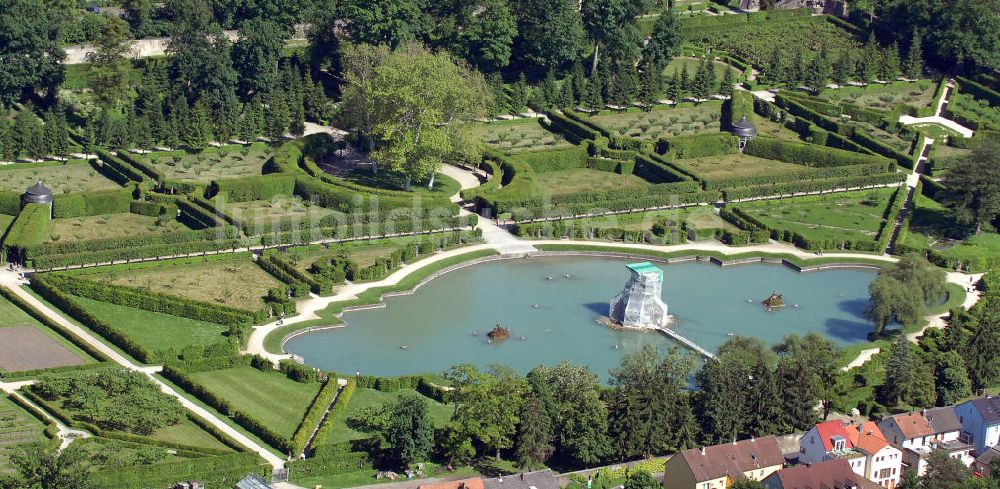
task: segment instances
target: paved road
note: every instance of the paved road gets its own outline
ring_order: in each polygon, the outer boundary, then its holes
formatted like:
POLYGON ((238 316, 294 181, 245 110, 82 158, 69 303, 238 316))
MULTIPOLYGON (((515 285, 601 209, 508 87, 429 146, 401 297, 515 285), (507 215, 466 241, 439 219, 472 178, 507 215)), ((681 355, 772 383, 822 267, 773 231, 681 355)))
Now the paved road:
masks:
POLYGON ((257 453, 276 469, 284 466, 284 460, 269 451, 223 421, 210 412, 189 400, 154 376, 157 367, 146 367, 137 365, 81 328, 47 306, 22 288, 14 273, 5 270, 0 273, 0 286, 6 287, 23 300, 41 312, 47 317, 69 331, 92 347, 123 367, 146 374, 165 393, 177 399, 184 407, 234 439, 242 445, 257 453))

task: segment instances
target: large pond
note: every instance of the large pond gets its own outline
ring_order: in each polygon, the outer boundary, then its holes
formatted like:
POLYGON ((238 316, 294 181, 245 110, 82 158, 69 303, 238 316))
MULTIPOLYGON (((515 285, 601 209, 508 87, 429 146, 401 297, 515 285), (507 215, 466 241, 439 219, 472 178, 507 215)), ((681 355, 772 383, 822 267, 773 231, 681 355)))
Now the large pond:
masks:
MULTIPOLYGON (((614 331, 598 322, 599 316, 608 314, 608 303, 624 286, 630 275, 624 260, 587 257, 538 257, 530 259, 501 260, 455 270, 427 283, 412 295, 387 298, 385 308, 344 313, 347 326, 293 337, 286 343, 285 350, 303 356, 307 364, 338 372, 393 376, 402 374, 440 372, 460 362, 485 366, 496 363, 508 365, 523 373, 540 364, 553 364, 563 361, 588 365, 602 377, 619 363, 622 353, 635 351, 648 343, 664 350, 677 343, 658 332, 614 331), (511 329, 512 339, 490 343, 484 334, 498 323, 511 329)), ((664 271, 663 298, 677 322, 673 327, 681 334, 713 352, 731 334, 753 336, 773 345, 790 333, 818 332, 841 345, 865 341, 872 327, 861 315, 868 302, 867 286, 874 277, 873 271, 848 268, 802 274, 781 265, 756 264, 725 268, 709 263, 659 264, 664 271), (773 291, 780 291, 789 307, 769 313, 759 302, 773 291)))

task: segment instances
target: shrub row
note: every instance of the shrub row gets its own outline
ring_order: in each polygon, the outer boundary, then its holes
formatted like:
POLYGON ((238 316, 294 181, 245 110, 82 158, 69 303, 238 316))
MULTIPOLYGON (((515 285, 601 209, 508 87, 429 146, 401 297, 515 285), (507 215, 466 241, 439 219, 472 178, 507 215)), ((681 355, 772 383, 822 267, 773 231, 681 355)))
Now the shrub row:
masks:
POLYGON ((610 142, 606 137, 601 137, 595 140, 587 142, 587 153, 592 156, 621 160, 633 160, 637 152, 636 150, 620 149, 614 149, 610 146, 610 142))
POLYGON ((852 135, 853 129, 851 125, 830 119, 800 103, 797 99, 778 93, 775 98, 776 104, 796 116, 806 119, 824 129, 845 136, 852 135))
POLYGON ((291 284, 297 282, 303 283, 308 286, 308 290, 319 295, 329 295, 332 291, 333 282, 318 280, 311 275, 301 271, 292 264, 285 260, 275 253, 265 252, 263 256, 259 259, 263 267, 267 269, 263 264, 266 261, 272 267, 278 270, 291 280, 284 283, 291 284))
POLYGON ((717 191, 698 192, 675 194, 659 194, 581 203, 568 203, 515 207, 511 209, 514 221, 529 221, 540 219, 569 216, 579 217, 584 216, 605 214, 609 212, 628 211, 643 211, 653 209, 664 208, 696 203, 716 202, 720 195, 717 191))
POLYGON ((96 487, 114 487, 124 489, 144 489, 152 487, 173 487, 180 480, 196 480, 205 483, 206 487, 235 487, 237 482, 247 475, 252 473, 262 476, 266 480, 270 480, 271 467, 263 463, 256 454, 244 453, 236 453, 227 455, 194 459, 150 465, 142 465, 119 468, 106 469, 94 474, 92 478, 96 487))
POLYGON ((324 418, 328 409, 332 409, 331 404, 335 399, 340 388, 338 380, 335 376, 329 376, 315 397, 291 439, 294 450, 292 454, 301 454, 306 448, 310 438, 321 422, 324 418))
POLYGON ((879 247, 877 251, 881 252, 886 250, 895 228, 895 223, 903 209, 909 190, 907 186, 900 186, 892 195, 888 204, 883 214, 883 221, 876 236, 879 247))
POLYGON ((720 239, 725 243, 731 245, 744 245, 756 243, 767 243, 770 239, 770 230, 760 225, 758 221, 744 218, 742 213, 735 213, 728 208, 720 209, 720 216, 725 220, 735 225, 740 229, 736 231, 730 230, 724 230, 720 239))
POLYGON ((608 172, 626 175, 633 174, 635 169, 635 160, 621 160, 602 158, 589 158, 587 164, 588 168, 608 172))
POLYGON ((778 183, 767 185, 727 188, 722 191, 726 201, 758 197, 791 195, 804 192, 818 192, 843 188, 857 188, 870 186, 896 184, 905 181, 906 177, 905 173, 882 173, 870 175, 862 175, 850 177, 823 179, 804 182, 792 182, 778 183))
POLYGON ((265 310, 255 312, 168 295, 152 291, 82 279, 82 278, 59 274, 42 274, 43 280, 50 287, 55 287, 69 294, 118 305, 234 327, 245 327, 268 318, 265 310))
POLYGON ((753 156, 814 167, 832 167, 852 165, 862 165, 877 164, 887 168, 892 163, 884 157, 868 155, 813 144, 782 140, 763 136, 758 136, 747 143, 744 153, 753 156))
POLYGON ((189 195, 184 198, 177 198, 175 202, 180 212, 179 220, 194 229, 216 228, 225 225, 225 221, 215 213, 211 206, 207 207, 200 204, 196 201, 197 197, 189 195))
POLYGON ((73 242, 58 242, 32 247, 31 252, 32 257, 85 252, 98 252, 110 250, 119 250, 126 254, 132 248, 156 245, 168 245, 202 241, 218 241, 234 239, 237 235, 237 229, 230 227, 200 230, 180 231, 155 235, 148 235, 128 236, 73 242))
POLYGON ((722 132, 718 133, 671 137, 659 139, 656 150, 658 154, 668 154, 674 158, 691 158, 729 154, 736 154, 739 150, 739 138, 733 135, 722 132))
POLYGON ((1000 92, 976 82, 968 78, 959 76, 955 78, 957 79, 960 92, 971 94, 976 99, 988 101, 991 106, 1000 106, 1000 92))
MULTIPOLYGON (((140 159, 136 158, 130 153, 126 151, 118 151, 117 156, 120 160, 132 168, 143 174, 156 182, 162 182, 165 178, 163 174, 152 165, 140 159)), ((98 155, 104 160, 106 153, 98 152, 98 155)), ((130 171, 128 172, 122 171, 122 173, 128 176, 135 172, 130 171)))
POLYGON ((128 213, 132 199, 132 189, 121 189, 117 190, 72 193, 55 195, 52 213, 54 218, 67 218, 108 214, 128 213))
POLYGON ((93 315, 67 293, 65 283, 53 276, 46 274, 37 274, 32 277, 31 286, 37 293, 61 310, 90 329, 96 332, 113 344, 145 364, 161 360, 156 352, 150 351, 127 335, 106 322, 93 315))
POLYGON ((893 159, 901 166, 905 168, 912 169, 912 159, 910 155, 898 151, 875 138, 867 134, 863 131, 855 130, 851 135, 851 139, 857 143, 879 154, 893 159))
POLYGON ((304 244, 325 240, 347 240, 376 237, 384 237, 396 234, 411 234, 445 230, 456 230, 475 226, 477 219, 476 214, 432 219, 430 218, 421 219, 416 222, 412 219, 408 220, 385 222, 372 222, 367 224, 347 225, 325 228, 309 228, 298 231, 263 234, 260 243, 266 246, 304 244))
POLYGON ((223 250, 235 250, 245 246, 242 242, 235 240, 221 240, 192 241, 180 243, 158 244, 121 249, 112 249, 101 251, 85 251, 72 253, 54 254, 31 258, 28 262, 37 269, 48 270, 76 265, 111 262, 125 262, 163 257, 174 257, 182 255, 192 255, 223 250))
POLYGON ((129 205, 129 212, 135 214, 153 217, 164 217, 175 218, 179 212, 176 204, 172 203, 164 203, 141 201, 131 201, 129 205))
POLYGON ((340 185, 336 185, 314 178, 306 176, 300 176, 295 179, 294 193, 299 196, 313 201, 317 205, 347 213, 356 211, 370 212, 373 208, 384 214, 399 209, 419 210, 424 215, 432 213, 441 213, 443 208, 450 215, 458 214, 458 206, 445 198, 427 198, 415 193, 410 196, 390 197, 362 193, 340 185))
POLYGON ((767 173, 738 177, 716 178, 706 182, 706 189, 721 189, 752 186, 757 186, 788 182, 806 182, 814 180, 822 180, 860 176, 875 175, 894 171, 891 162, 888 169, 885 164, 880 163, 814 168, 807 168, 785 173, 767 173))
MULTIPOLYGON (((357 380, 354 378, 348 378, 345 386, 339 392, 327 415, 326 422, 321 425, 313 440, 313 455, 318 458, 322 453, 325 448, 331 446, 326 443, 329 437, 329 433, 333 426, 336 418, 343 415, 357 387, 357 380)), ((335 379, 337 375, 331 374, 328 376, 335 379)))
POLYGON ((690 16, 680 16, 678 21, 682 29, 701 32, 706 29, 717 28, 731 29, 733 25, 747 22, 752 23, 763 23, 769 20, 775 21, 796 20, 811 17, 812 11, 808 8, 798 8, 800 9, 771 10, 731 15, 724 15, 712 16, 708 15, 690 16))
POLYGON ((856 251, 879 252, 879 244, 876 240, 862 239, 849 240, 845 239, 818 239, 807 236, 795 231, 779 227, 770 227, 744 212, 739 207, 734 207, 731 215, 737 215, 745 222, 751 223, 756 228, 769 229, 771 239, 789 242, 800 248, 807 250, 851 250, 856 251))
POLYGON ((578 220, 568 219, 562 220, 515 224, 510 231, 517 236, 536 238, 542 238, 565 237, 583 239, 599 239, 630 242, 650 242, 656 244, 682 244, 688 241, 685 233, 681 232, 664 234, 663 238, 647 230, 626 229, 617 227, 599 226, 592 222, 584 219, 578 220))
POLYGON ((22 193, 15 192, 4 190, 0 190, 0 214, 5 214, 13 216, 17 215, 21 211, 22 193))

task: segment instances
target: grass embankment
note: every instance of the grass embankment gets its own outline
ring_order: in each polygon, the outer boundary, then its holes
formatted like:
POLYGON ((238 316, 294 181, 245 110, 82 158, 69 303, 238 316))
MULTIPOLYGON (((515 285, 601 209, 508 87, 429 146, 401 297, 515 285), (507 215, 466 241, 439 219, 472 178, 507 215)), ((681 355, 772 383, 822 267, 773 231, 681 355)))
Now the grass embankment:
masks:
POLYGON ((189 346, 205 346, 226 341, 225 333, 228 332, 228 327, 222 325, 117 305, 81 297, 74 298, 97 317, 105 321, 129 336, 145 348, 154 351, 172 348, 178 352, 189 346))
POLYGON ((292 324, 277 328, 266 337, 264 343, 265 350, 272 353, 282 353, 281 346, 283 337, 295 331, 312 327, 336 325, 343 322, 337 317, 345 307, 379 303, 383 293, 411 290, 429 276, 443 269, 457 265, 464 262, 497 254, 496 250, 486 249, 473 251, 461 254, 429 264, 413 271, 395 285, 371 288, 361 293, 354 299, 350 299, 334 302, 324 309, 316 312, 321 319, 292 324))

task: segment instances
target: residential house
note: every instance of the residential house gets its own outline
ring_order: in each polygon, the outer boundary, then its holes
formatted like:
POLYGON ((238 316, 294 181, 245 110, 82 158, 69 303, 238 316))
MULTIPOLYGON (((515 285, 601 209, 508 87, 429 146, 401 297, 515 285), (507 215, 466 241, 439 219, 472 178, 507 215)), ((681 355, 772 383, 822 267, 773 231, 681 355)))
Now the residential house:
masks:
POLYGON ((983 454, 991 447, 1000 445, 1000 397, 994 396, 987 396, 966 402, 955 407, 955 411, 962 426, 962 435, 963 441, 973 446, 975 456, 983 454))
POLYGON ((885 488, 892 489, 898 484, 902 475, 904 458, 903 452, 888 442, 876 423, 870 422, 853 424, 846 427, 847 436, 854 450, 861 453, 865 456, 865 471, 861 475, 885 488))
POLYGON ((849 439, 843 422, 838 420, 832 420, 817 424, 812 428, 800 439, 799 463, 812 464, 834 459, 843 459, 847 460, 852 470, 859 475, 865 476, 865 455, 853 449, 853 444, 849 439))
POLYGON ((550 469, 531 472, 527 472, 502 476, 497 478, 483 479, 483 483, 484 489, 560 489, 560 486, 550 469))
POLYGON ((1000 445, 991 448, 976 458, 972 466, 974 472, 985 478, 991 477, 993 467, 992 464, 996 461, 1000 461, 1000 445))
POLYGON ((782 468, 784 459, 776 438, 771 436, 760 438, 754 438, 723 444, 685 450, 673 456, 666 462, 663 483, 664 489, 724 489, 733 483, 742 480, 762 480, 782 468))
POLYGON ((852 469, 848 460, 844 458, 837 458, 809 465, 801 465, 780 470, 764 479, 763 484, 768 489, 881 489, 879 485, 858 474, 852 469))
POLYGON ((952 407, 943 407, 926 410, 914 411, 883 418, 878 425, 887 440, 902 451, 905 470, 915 470, 919 476, 926 472, 927 459, 933 450, 940 449, 947 451, 950 457, 959 459, 967 466, 972 464, 971 446, 961 440, 961 424, 952 407))
POLYGON ((813 464, 836 459, 844 460, 853 472, 876 482, 885 488, 892 489, 898 484, 902 470, 902 454, 900 450, 890 445, 875 423, 869 422, 861 424, 847 425, 837 419, 817 424, 800 439, 799 463, 813 464))

